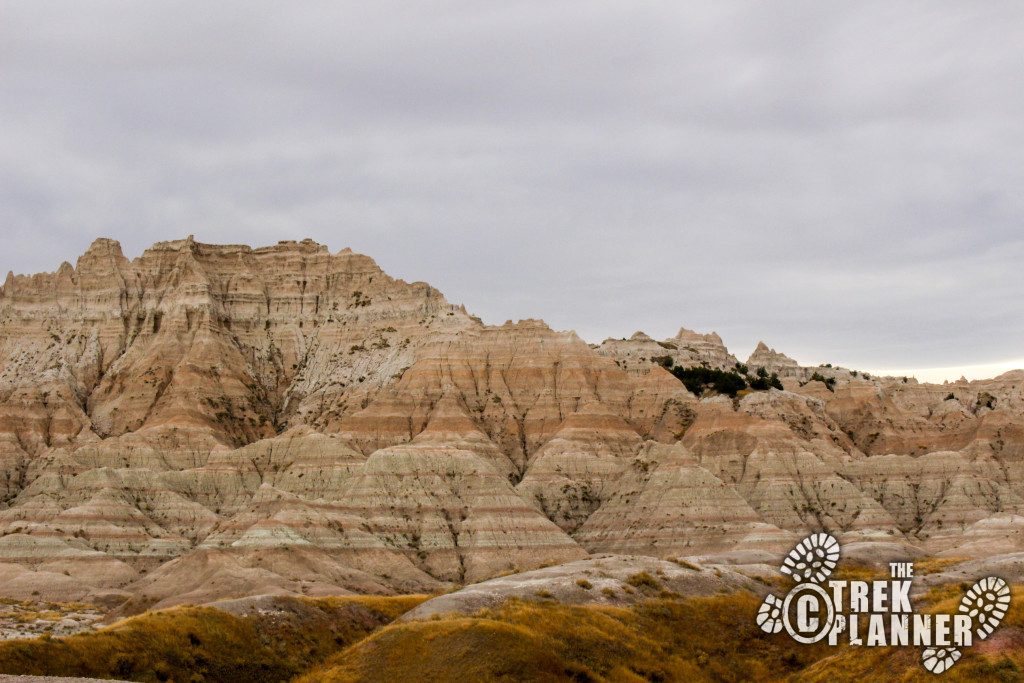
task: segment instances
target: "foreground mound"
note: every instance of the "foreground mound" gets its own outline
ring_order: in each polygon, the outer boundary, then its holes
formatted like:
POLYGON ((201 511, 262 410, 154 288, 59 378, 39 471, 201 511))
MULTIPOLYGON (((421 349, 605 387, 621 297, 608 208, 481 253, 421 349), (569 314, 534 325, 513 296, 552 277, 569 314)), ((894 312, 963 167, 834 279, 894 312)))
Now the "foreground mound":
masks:
MULTIPOLYGON (((834 683, 840 681, 933 681, 937 679, 921 665, 921 648, 829 647, 821 644, 800 645, 784 634, 768 635, 759 630, 752 620, 760 600, 750 593, 697 598, 654 598, 625 608, 593 605, 564 605, 551 600, 531 601, 512 599, 497 608, 484 609, 470 616, 454 614, 417 621, 399 621, 327 660, 324 665, 299 678, 298 683, 321 681, 344 683, 393 680, 494 682, 501 681, 610 681, 634 683, 640 681, 782 681, 834 683)), ((943 675, 942 681, 1020 681, 1024 655, 1024 591, 1017 587, 1010 612, 996 636, 966 651, 955 667, 943 675)), ((954 613, 963 591, 959 585, 938 588, 928 596, 928 611, 954 613)))
MULTIPOLYGON (((635 592, 647 596, 632 604, 566 604, 549 597, 509 598, 498 605, 469 613, 434 614, 426 619, 395 618, 422 603, 425 597, 308 599, 274 596, 249 597, 197 608, 178 607, 127 619, 97 633, 0 643, 0 672, 114 678, 141 681, 289 681, 296 683, 384 681, 526 681, 661 682, 818 681, 935 681, 935 677, 921 666, 920 648, 871 648, 799 644, 784 634, 766 635, 754 622, 761 598, 747 591, 688 598, 652 586, 641 576, 635 592)), ((995 635, 967 651, 942 681, 1018 681, 1024 660, 1024 591, 1017 585, 1008 615, 995 635)), ((959 584, 937 587, 914 604, 933 612, 954 613, 964 590, 959 584)))
POLYGON ((109 678, 147 682, 182 681, 228 681, 277 682, 294 677, 331 654, 353 644, 423 600, 426 596, 406 596, 398 598, 383 597, 308 599, 285 597, 249 598, 206 607, 179 607, 131 617, 98 632, 77 634, 63 639, 49 637, 0 643, 0 673, 109 678))
POLYGON ((773 568, 763 565, 750 565, 731 567, 697 564, 681 559, 661 560, 651 557, 608 555, 522 572, 511 573, 465 587, 457 591, 428 600, 403 616, 402 621, 424 619, 434 615, 451 613, 470 614, 480 609, 496 607, 510 599, 552 599, 563 604, 596 604, 610 606, 626 606, 646 600, 653 596, 678 596, 697 597, 746 591, 762 595, 768 590, 768 581, 782 577, 773 568))
POLYGON ((822 648, 801 646, 762 633, 751 618, 760 600, 751 594, 740 593, 726 596, 682 600, 656 598, 629 608, 590 605, 578 606, 513 599, 499 608, 483 610, 470 617, 455 615, 392 625, 327 661, 325 665, 301 678, 300 683, 401 680, 436 681, 761 681, 796 672, 825 654, 822 648))

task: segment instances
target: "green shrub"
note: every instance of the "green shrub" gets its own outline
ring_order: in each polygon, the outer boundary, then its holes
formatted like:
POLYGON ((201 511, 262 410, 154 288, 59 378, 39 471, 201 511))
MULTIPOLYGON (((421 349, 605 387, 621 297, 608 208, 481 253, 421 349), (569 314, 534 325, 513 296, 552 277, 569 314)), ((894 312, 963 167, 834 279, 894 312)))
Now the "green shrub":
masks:
POLYGON ((702 395, 705 391, 734 397, 741 391, 747 387, 747 382, 745 378, 737 373, 718 370, 706 367, 698 367, 684 368, 677 366, 671 369, 672 374, 682 381, 689 391, 698 396, 702 395))
POLYGON ((808 382, 819 381, 823 383, 829 391, 834 392, 836 381, 834 377, 826 377, 817 372, 814 372, 808 381, 802 384, 807 384, 808 382))
POLYGON ((751 389, 766 391, 771 388, 775 388, 779 390, 784 389, 776 373, 769 375, 763 368, 759 368, 756 378, 749 381, 749 385, 751 389))

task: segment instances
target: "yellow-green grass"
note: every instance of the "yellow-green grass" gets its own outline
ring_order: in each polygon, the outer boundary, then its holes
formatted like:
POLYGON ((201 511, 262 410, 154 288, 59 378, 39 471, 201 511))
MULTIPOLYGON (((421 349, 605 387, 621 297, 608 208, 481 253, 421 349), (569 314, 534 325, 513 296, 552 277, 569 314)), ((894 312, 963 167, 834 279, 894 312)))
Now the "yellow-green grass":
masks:
MULTIPOLYGON (((688 681, 815 681, 824 683, 890 681, 939 681, 921 665, 922 648, 876 648, 798 644, 784 634, 766 635, 753 622, 760 600, 746 593, 706 598, 655 598, 629 608, 563 605, 549 600, 514 601, 468 616, 456 615, 387 626, 299 677, 296 683, 378 681, 592 681, 597 682, 688 681)), ((1016 587, 1008 618, 992 637, 968 651, 941 681, 1024 681, 1024 588, 1016 587)), ((955 613, 967 585, 954 584, 937 588, 918 605, 932 612, 955 613)))
POLYGON ((950 558, 928 557, 930 558, 919 559, 914 562, 914 570, 915 576, 920 576, 940 572, 945 570, 952 566, 965 562, 968 558, 950 558))
MULTIPOLYGON (((833 683, 837 681, 893 681, 901 683, 956 683, 1024 681, 1024 586, 1013 586, 1009 611, 1000 626, 987 640, 976 642, 973 647, 964 649, 962 658, 949 670, 938 676, 927 671, 921 664, 922 648, 887 648, 845 647, 836 654, 810 667, 793 680, 803 682, 833 683)), ((968 583, 937 586, 923 602, 928 605, 922 612, 955 614, 968 583)))
POLYGON ((706 598, 682 599, 653 599, 631 608, 600 606, 573 606, 550 602, 513 600, 500 607, 481 611, 471 616, 453 616, 390 625, 302 676, 297 683, 367 681, 625 681, 759 681, 789 675, 818 660, 828 652, 823 646, 802 646, 785 637, 764 635, 753 621, 760 601, 748 593, 706 598))
MULTIPOLYGON (((294 599, 273 617, 240 618, 209 608, 179 608, 132 617, 104 631, 58 639, 0 643, 0 672, 127 678, 140 681, 293 681, 297 683, 373 681, 448 681, 482 683, 500 681, 685 682, 802 681, 835 683, 885 681, 1024 681, 1024 587, 1015 587, 1010 613, 996 634, 966 653, 950 671, 937 678, 921 666, 921 648, 876 648, 798 644, 784 634, 766 635, 754 623, 760 599, 746 592, 702 598, 654 597, 630 607, 565 605, 549 599, 516 600, 469 615, 434 616, 426 620, 392 623, 396 617, 422 602, 426 596, 294 599)), ((954 614, 968 584, 938 586, 916 604, 918 609, 954 614)))
POLYGON ((284 598, 278 600, 283 609, 269 616, 240 617, 209 607, 178 607, 127 618, 104 630, 61 638, 42 637, 32 640, 17 640, 0 643, 0 669, 1 673, 112 678, 148 682, 178 681, 287 681, 331 654, 351 645, 429 596, 404 596, 395 598, 367 597, 314 599, 284 598))

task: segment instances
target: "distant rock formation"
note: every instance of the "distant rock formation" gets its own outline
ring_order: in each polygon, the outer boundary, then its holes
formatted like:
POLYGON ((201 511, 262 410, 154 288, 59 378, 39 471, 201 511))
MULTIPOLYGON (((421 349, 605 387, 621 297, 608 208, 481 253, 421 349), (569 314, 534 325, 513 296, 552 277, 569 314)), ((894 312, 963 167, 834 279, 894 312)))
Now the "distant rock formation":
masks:
POLYGON ((797 379, 802 379, 804 374, 802 369, 796 361, 783 354, 770 349, 762 340, 748 359, 746 364, 751 371, 764 370, 770 374, 775 372, 780 378, 797 379))
POLYGON ((643 332, 636 332, 627 340, 606 339, 596 350, 598 354, 612 359, 628 373, 635 376, 648 373, 652 363, 666 364, 670 358, 672 365, 684 367, 703 365, 716 369, 733 369, 739 361, 729 353, 722 340, 716 333, 700 334, 682 327, 676 337, 659 342, 655 341, 643 332))
POLYGON ((844 368, 806 367, 760 343, 745 371, 777 373, 786 390, 745 391, 735 398, 694 395, 665 368, 702 366, 731 372, 743 369, 718 336, 687 331, 660 342, 642 333, 592 347, 572 332, 556 332, 537 319, 487 326, 427 284, 392 279, 369 258, 346 249, 334 254, 310 240, 261 247, 204 245, 191 238, 157 244, 130 261, 116 241, 98 239, 79 260, 48 274, 8 276, 0 289, 0 558, 1 594, 148 607, 259 593, 318 595, 436 590, 506 572, 586 559, 593 553, 761 558, 786 551, 800 535, 824 528, 846 543, 881 544, 924 552, 987 557, 1024 548, 1024 372, 939 386, 895 378, 872 378, 844 368))

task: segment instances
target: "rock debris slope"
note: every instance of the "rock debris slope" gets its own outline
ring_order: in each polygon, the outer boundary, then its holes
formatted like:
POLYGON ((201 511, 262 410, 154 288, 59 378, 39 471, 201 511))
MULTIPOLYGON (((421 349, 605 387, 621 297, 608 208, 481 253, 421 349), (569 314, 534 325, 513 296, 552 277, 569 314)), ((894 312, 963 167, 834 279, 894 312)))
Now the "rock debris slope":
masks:
POLYGON ((838 367, 807 368, 762 343, 745 363, 747 372, 776 373, 785 389, 695 397, 667 367, 743 368, 717 335, 687 331, 661 342, 642 334, 594 345, 533 319, 489 327, 428 285, 392 279, 367 256, 328 249, 309 240, 259 248, 199 244, 191 238, 157 244, 130 261, 115 241, 100 239, 77 261, 48 274, 9 276, 0 289, 0 573, 7 596, 89 601, 131 609, 258 593, 342 594, 352 592, 432 591, 505 572, 584 560, 597 552, 662 557, 709 556, 740 562, 769 559, 811 530, 828 529, 843 540, 955 557, 991 557, 1024 549, 1024 372, 939 386, 902 378, 874 378, 838 367))

